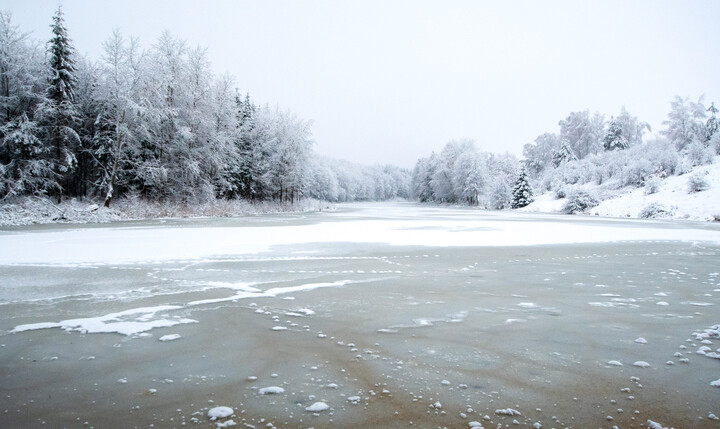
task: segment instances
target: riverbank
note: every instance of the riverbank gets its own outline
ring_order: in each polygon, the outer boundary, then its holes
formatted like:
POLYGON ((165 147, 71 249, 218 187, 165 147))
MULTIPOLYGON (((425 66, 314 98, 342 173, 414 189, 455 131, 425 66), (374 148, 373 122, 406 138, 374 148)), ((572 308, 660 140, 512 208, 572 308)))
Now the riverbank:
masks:
POLYGON ((314 199, 303 199, 292 204, 276 202, 249 202, 245 200, 217 200, 196 204, 169 201, 161 202, 142 200, 138 198, 126 198, 118 200, 109 208, 103 207, 101 203, 85 200, 70 199, 58 204, 47 198, 31 197, 22 197, 0 204, 0 226, 14 226, 57 223, 77 224, 96 223, 105 223, 118 221, 169 218, 195 218, 214 217, 218 218, 277 213, 300 212, 314 212, 332 209, 332 204, 314 199))

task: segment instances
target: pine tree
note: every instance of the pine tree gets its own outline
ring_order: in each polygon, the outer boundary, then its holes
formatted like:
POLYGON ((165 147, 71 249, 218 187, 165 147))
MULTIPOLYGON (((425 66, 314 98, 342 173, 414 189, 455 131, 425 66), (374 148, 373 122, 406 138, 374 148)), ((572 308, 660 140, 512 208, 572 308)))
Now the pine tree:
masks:
POLYGON ((715 107, 713 102, 709 108, 705 111, 710 112, 710 116, 707 121, 706 124, 707 140, 709 141, 713 136, 720 128, 720 122, 717 117, 716 114, 719 110, 715 107))
POLYGON ((519 177, 513 188, 512 195, 512 202, 511 207, 514 209, 521 208, 526 206, 533 202, 533 194, 531 186, 530 186, 524 165, 521 169, 519 177))
POLYGON ((61 188, 57 193, 58 203, 71 178, 72 172, 76 164, 75 148, 81 140, 74 128, 77 121, 77 114, 75 104, 75 88, 76 84, 75 71, 74 51, 64 22, 62 10, 59 6, 53 18, 52 31, 54 35, 49 42, 49 70, 48 84, 44 100, 39 107, 40 125, 44 128, 46 136, 46 143, 51 145, 54 152, 53 156, 54 170, 60 180, 61 188))
POLYGON ((604 149, 607 151, 627 149, 630 145, 628 139, 623 135, 623 131, 621 125, 612 117, 609 124, 607 133, 604 139, 604 149))
POLYGON ((553 164, 556 168, 562 164, 566 162, 579 159, 576 155, 575 155, 567 142, 563 142, 559 149, 554 153, 552 161, 553 164))

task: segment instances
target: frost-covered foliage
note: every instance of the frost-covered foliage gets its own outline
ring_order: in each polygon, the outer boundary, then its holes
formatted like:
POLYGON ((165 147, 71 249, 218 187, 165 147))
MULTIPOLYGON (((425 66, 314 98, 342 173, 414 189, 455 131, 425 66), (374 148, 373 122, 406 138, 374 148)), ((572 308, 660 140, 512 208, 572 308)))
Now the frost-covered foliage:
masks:
MULTIPOLYGON (((567 210, 571 212, 583 211, 592 206, 597 198, 574 194, 576 189, 595 187, 599 195, 617 195, 617 190, 629 187, 644 187, 647 194, 658 193, 662 180, 670 176, 685 174, 695 166, 712 163, 720 150, 720 135, 714 104, 709 108, 710 118, 706 119, 706 111, 701 100, 695 103, 677 97, 672 103, 665 130, 660 131, 662 135, 643 142, 643 135, 651 126, 629 113, 623 108, 618 116, 605 123, 601 114, 587 111, 573 112, 565 119, 559 122, 559 133, 544 133, 523 148, 525 173, 530 187, 541 192, 552 192, 558 199, 574 195, 573 201, 568 201, 567 210)), ((418 161, 413 172, 411 194, 413 198, 422 202, 465 203, 492 209, 503 209, 516 206, 513 197, 513 185, 518 173, 516 167, 506 162, 507 158, 478 153, 470 142, 449 142, 439 154, 434 153, 418 161)))
POLYGON ((702 98, 697 102, 693 102, 688 99, 676 96, 671 103, 671 110, 668 115, 668 119, 662 123, 667 127, 662 133, 676 146, 677 150, 682 151, 689 147, 693 142, 706 143, 709 139, 706 126, 706 110, 702 103, 702 98))
POLYGON ((650 129, 649 125, 629 113, 623 108, 620 114, 602 126, 601 114, 590 115, 588 111, 571 113, 565 120, 560 121, 560 134, 545 133, 538 137, 535 142, 524 146, 525 163, 535 189, 563 194, 567 185, 577 185, 592 184, 599 187, 602 192, 628 187, 646 187, 646 192, 653 193, 657 187, 657 181, 673 175, 683 174, 695 166, 709 164, 720 151, 720 141, 714 104, 706 110, 701 100, 695 103, 677 96, 671 103, 671 109, 660 136, 643 143, 643 134, 650 129))
POLYGON ((598 199, 594 196, 587 192, 576 190, 567 196, 567 200, 562 209, 563 213, 570 214, 583 213, 592 208, 597 206, 599 203, 598 199))
POLYGON ((703 173, 698 173, 691 175, 688 179, 688 193, 692 193, 704 191, 709 190, 710 186, 703 173))
POLYGON ((644 191, 644 195, 651 195, 659 192, 661 184, 661 180, 656 174, 647 178, 645 182, 644 191))
POLYGON ((673 213, 672 209, 667 208, 663 205, 657 202, 654 202, 644 207, 638 215, 638 217, 643 219, 658 218, 665 218, 672 217, 673 213))
POLYGON ((581 160, 561 164, 556 168, 547 171, 537 179, 541 189, 555 190, 568 184, 575 185, 591 183, 613 189, 617 189, 628 186, 640 187, 645 185, 646 180, 652 176, 664 177, 679 173, 682 169, 682 159, 666 139, 656 139, 648 142, 636 145, 626 150, 611 151, 589 156, 581 160))
POLYGON ((450 141, 439 154, 433 153, 428 157, 418 160, 412 173, 411 188, 411 197, 422 202, 451 203, 460 203, 496 209, 510 208, 512 201, 512 188, 518 174, 517 159, 511 155, 498 155, 478 152, 472 141, 450 141))
POLYGON ((12 25, 9 14, 0 13, 0 200, 23 195, 100 198, 106 207, 123 196, 137 195, 146 200, 176 202, 180 204, 210 204, 217 199, 245 199, 256 203, 270 200, 292 203, 309 196, 336 201, 400 198, 409 196, 409 172, 389 167, 349 167, 333 160, 315 161, 310 122, 282 109, 258 106, 248 95, 241 97, 231 76, 213 74, 205 47, 194 48, 165 31, 153 45, 144 49, 135 38, 126 38, 117 30, 103 43, 103 56, 97 63, 77 57, 61 9, 57 10, 51 26, 53 34, 46 51, 12 25))
POLYGON ((306 195, 315 199, 333 202, 368 201, 381 201, 397 198, 408 199, 410 194, 410 172, 395 166, 363 166, 346 161, 323 158, 312 159, 310 169, 311 173, 306 190, 306 195))
POLYGON ((573 155, 579 159, 581 159, 591 154, 596 154, 602 150, 602 140, 605 135, 604 120, 603 116, 598 113, 591 115, 588 109, 581 112, 572 112, 566 119, 559 121, 560 129, 559 140, 567 145, 573 155))

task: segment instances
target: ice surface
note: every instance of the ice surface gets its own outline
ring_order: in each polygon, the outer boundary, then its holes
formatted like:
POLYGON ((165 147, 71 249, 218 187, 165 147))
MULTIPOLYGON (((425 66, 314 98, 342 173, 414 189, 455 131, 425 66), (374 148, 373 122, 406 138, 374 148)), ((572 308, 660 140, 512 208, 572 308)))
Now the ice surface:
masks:
POLYGON ((130 421, 141 427, 216 426, 207 413, 221 403, 234 410, 233 423, 240 427, 467 427, 470 422, 483 422, 484 427, 535 427, 595 427, 611 425, 629 427, 649 418, 672 427, 713 427, 709 414, 720 415, 715 396, 720 329, 717 318, 720 280, 717 270, 719 226, 712 224, 652 222, 506 213, 488 213, 466 208, 431 208, 407 204, 349 206, 332 212, 292 217, 112 225, 88 227, 29 227, 0 232, 0 242, 12 236, 20 254, 40 242, 45 248, 19 256, 0 248, 0 362, 0 388, 7 412, 0 417, 8 427, 33 427, 43 420, 56 427, 103 426, 102 421, 130 421), (126 232, 156 249, 136 251, 126 232), (325 412, 305 410, 320 402, 333 407, 325 412), (192 244, 174 244, 202 236, 194 254, 192 244), (494 410, 516 410, 522 414, 496 414, 494 410), (650 368, 633 367, 632 362, 647 362, 650 368))
POLYGON ((219 227, 204 227, 186 228, 181 226, 151 227, 120 227, 82 228, 67 230, 27 229, 33 232, 17 232, 0 234, 0 264, 58 264, 71 265, 166 261, 171 260, 194 260, 216 256, 256 254, 267 251, 274 246, 316 243, 384 243, 396 246, 462 247, 477 246, 520 246, 579 243, 600 243, 645 240, 675 240, 720 243, 720 232, 701 228, 662 228, 651 223, 623 224, 606 220, 584 219, 584 223, 572 220, 561 222, 553 217, 519 215, 491 216, 466 212, 447 218, 401 216, 408 210, 389 206, 384 219, 350 219, 344 222, 323 222, 312 224, 223 228, 219 227))

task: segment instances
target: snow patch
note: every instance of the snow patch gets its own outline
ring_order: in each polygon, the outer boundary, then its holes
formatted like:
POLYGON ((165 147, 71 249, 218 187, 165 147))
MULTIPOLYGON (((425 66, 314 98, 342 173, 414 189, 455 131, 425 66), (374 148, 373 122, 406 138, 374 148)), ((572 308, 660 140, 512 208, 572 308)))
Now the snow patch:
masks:
POLYGON ((275 386, 269 386, 271 387, 267 387, 259 389, 258 392, 260 395, 264 395, 281 394, 285 392, 285 389, 281 387, 275 386))
POLYGON ((324 402, 316 402, 310 406, 306 407, 305 410, 309 412, 319 412, 328 410, 330 408, 328 404, 324 402))
POLYGON ((168 341, 173 341, 178 339, 181 338, 181 335, 177 334, 168 334, 170 335, 165 335, 160 337, 158 340, 161 341, 165 342, 168 341))
POLYGON ((219 406, 213 408, 208 411, 207 416, 212 420, 229 417, 234 414, 234 410, 232 408, 224 406, 219 406))

